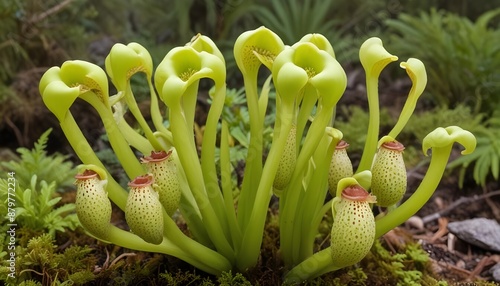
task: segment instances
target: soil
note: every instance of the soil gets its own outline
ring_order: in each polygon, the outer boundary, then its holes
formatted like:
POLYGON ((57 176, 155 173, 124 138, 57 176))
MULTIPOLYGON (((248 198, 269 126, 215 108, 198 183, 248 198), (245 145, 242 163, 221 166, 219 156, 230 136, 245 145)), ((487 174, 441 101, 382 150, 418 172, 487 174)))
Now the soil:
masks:
POLYGON ((500 262, 500 254, 488 251, 475 246, 461 240, 447 230, 447 224, 451 222, 483 217, 500 221, 500 185, 496 182, 489 183, 484 189, 478 186, 472 185, 459 189, 457 179, 449 175, 440 185, 431 199, 411 220, 401 227, 402 230, 411 234, 414 240, 419 242, 429 254, 437 274, 450 281, 467 282, 480 280, 493 281, 489 268, 500 262), (423 219, 426 223, 421 225, 423 219))

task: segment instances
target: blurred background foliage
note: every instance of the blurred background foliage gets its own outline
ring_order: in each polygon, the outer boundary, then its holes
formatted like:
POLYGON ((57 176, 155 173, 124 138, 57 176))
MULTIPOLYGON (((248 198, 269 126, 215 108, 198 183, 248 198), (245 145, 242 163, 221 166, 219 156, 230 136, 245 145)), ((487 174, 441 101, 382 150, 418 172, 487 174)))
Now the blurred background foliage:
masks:
MULTIPOLYGON (((103 66, 105 56, 114 43, 137 42, 148 48, 156 65, 172 47, 188 42, 197 33, 207 35, 215 41, 227 59, 228 87, 238 89, 242 86, 241 77, 234 62, 232 46, 237 36, 244 31, 264 25, 276 32, 287 44, 292 44, 309 32, 322 33, 332 42, 338 60, 346 70, 349 80, 348 90, 338 109, 338 126, 352 131, 352 152, 356 153, 356 147, 365 131, 361 126, 366 114, 366 100, 364 96, 364 77, 357 57, 360 44, 371 36, 381 37, 388 50, 404 60, 411 56, 419 58, 425 63, 429 77, 428 88, 408 129, 402 136, 406 140, 417 142, 438 123, 464 123, 471 131, 478 130, 479 142, 490 142, 500 127, 492 118, 499 115, 494 113, 500 106, 500 9, 500 0, 482 1, 463 0, 419 1, 384 0, 365 1, 359 0, 344 1, 294 0, 132 0, 127 2, 116 0, 0 0, 0 146, 8 147, 0 151, 0 159, 5 162, 17 147, 31 147, 44 131, 51 127, 56 127, 51 134, 51 145, 48 150, 66 153, 66 142, 53 117, 43 106, 38 91, 38 82, 45 69, 71 59, 84 59, 103 66), (356 105, 362 108, 353 108, 348 105, 356 105)), ((404 72, 394 63, 382 75, 380 84, 382 103, 391 103, 383 114, 386 129, 394 122, 410 86, 404 72)), ((99 146, 107 146, 99 137, 101 125, 86 115, 80 119, 87 136, 93 137, 99 146)), ((474 175, 477 183, 485 184, 481 178, 498 177, 498 160, 492 159, 488 168, 481 165, 482 175, 474 175)), ((500 148, 492 147, 483 153, 500 158, 500 148)), ((459 162, 462 168, 473 166, 473 162, 459 162)), ((139 88, 133 90, 139 94, 148 90, 139 88)), ((133 78, 139 85, 145 79, 133 78)))
POLYGON ((390 35, 391 48, 405 57, 413 56, 420 59, 425 63, 430 80, 426 90, 434 101, 434 105, 453 107, 464 102, 472 107, 475 113, 484 112, 491 115, 500 102, 500 39, 500 30, 495 23, 496 18, 500 13, 500 8, 481 14, 475 21, 450 12, 440 11, 433 9, 428 12, 421 11, 418 16, 412 16, 408 14, 402 14, 396 19, 387 20, 386 25, 395 33, 390 35))

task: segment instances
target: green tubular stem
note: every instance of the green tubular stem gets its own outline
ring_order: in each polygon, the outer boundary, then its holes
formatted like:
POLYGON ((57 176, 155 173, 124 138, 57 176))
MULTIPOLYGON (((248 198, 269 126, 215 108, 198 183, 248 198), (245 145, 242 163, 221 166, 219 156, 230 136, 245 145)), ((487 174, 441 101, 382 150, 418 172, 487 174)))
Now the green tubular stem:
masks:
MULTIPOLYGON (((292 240, 287 238, 293 237, 294 228, 297 222, 297 214, 296 210, 300 200, 300 196, 302 185, 302 179, 307 168, 310 159, 318 145, 325 131, 325 129, 331 118, 331 110, 319 109, 316 117, 312 123, 307 134, 302 148, 298 156, 294 172, 289 186, 284 193, 284 203, 279 205, 283 207, 280 211, 280 248, 282 249, 282 253, 294 253, 292 240)), ((293 266, 292 259, 284 257, 286 267, 287 266, 293 266)))
POLYGON ((282 110, 282 101, 280 97, 278 96, 276 96, 276 105, 275 120, 273 130, 273 138, 277 138, 278 137, 278 133, 281 127, 281 119, 278 115, 283 113, 282 110))
POLYGON ((162 150, 171 150, 172 146, 173 148, 173 143, 172 143, 169 141, 174 139, 172 138, 168 138, 168 136, 164 133, 159 131, 155 131, 154 134, 154 135, 157 139, 159 143, 162 147, 162 150))
POLYGON ((231 174, 230 152, 229 147, 229 132, 227 122, 223 121, 222 124, 221 138, 220 151, 220 162, 221 178, 222 192, 223 190, 225 208, 227 215, 228 223, 230 227, 233 246, 234 249, 239 249, 242 236, 241 231, 238 224, 236 215, 233 194, 233 188, 231 174))
POLYGON ((304 239, 307 235, 303 231, 309 231, 310 227, 305 226, 306 224, 310 224, 310 221, 306 222, 304 221, 305 217, 305 213, 310 212, 315 210, 310 208, 313 201, 313 197, 316 197, 316 194, 312 194, 308 192, 316 192, 322 189, 321 185, 323 185, 321 181, 313 181, 314 179, 318 179, 318 171, 317 169, 313 171, 310 183, 307 190, 301 190, 299 201, 301 202, 298 206, 296 218, 296 226, 292 229, 293 234, 290 238, 292 247, 291 248, 292 251, 288 266, 296 265, 311 255, 312 255, 313 251, 312 250, 313 244, 307 245, 304 239), (312 188, 316 187, 317 189, 313 191, 312 188))
POLYGON ((311 157, 309 167, 303 177, 303 181, 307 179, 307 184, 302 183, 302 188, 293 191, 298 192, 298 200, 300 203, 296 205, 295 225, 291 230, 291 236, 284 239, 290 242, 284 245, 290 245, 289 252, 283 252, 284 261, 286 261, 285 265, 289 267, 296 265, 301 261, 301 254, 308 251, 300 248, 305 245, 302 240, 304 233, 302 233, 304 227, 303 222, 305 212, 314 212, 314 208, 310 209, 312 202, 320 189, 321 182, 316 180, 319 180, 318 173, 318 168, 320 167, 314 157, 311 157))
POLYGON ((163 138, 167 141, 168 145, 172 146, 173 144, 173 140, 171 132, 164 126, 163 121, 163 116, 161 115, 158 98, 155 91, 154 87, 150 78, 148 78, 148 84, 150 91, 150 99, 151 101, 150 106, 150 110, 153 123, 157 131, 161 133, 163 138))
POLYGON ((253 209, 256 197, 256 193, 262 174, 262 151, 263 139, 262 135, 263 123, 260 119, 260 114, 258 101, 257 84, 257 75, 253 76, 249 79, 246 75, 244 78, 244 85, 246 94, 250 123, 250 140, 247 157, 245 161, 246 165, 238 205, 238 222, 242 230, 249 222, 250 216, 253 209))
POLYGON ((172 154, 179 172, 180 186, 182 194, 180 203, 179 208, 183 217, 187 224, 192 234, 199 242, 208 247, 213 248, 214 246, 203 224, 203 223, 200 211, 196 203, 196 201, 189 187, 184 170, 178 156, 177 152, 175 148, 173 148, 173 154, 172 154))
POLYGON ((188 127, 191 133, 191 138, 193 138, 193 147, 196 148, 196 145, 194 139, 194 123, 196 108, 197 98, 198 94, 199 80, 198 80, 187 86, 186 90, 182 96, 181 102, 187 127, 188 127))
POLYGON ((201 166, 208 197, 223 227, 223 229, 227 238, 231 238, 231 232, 227 217, 228 213, 225 210, 224 200, 219 185, 215 161, 215 152, 217 136, 217 127, 224 105, 226 88, 225 83, 223 86, 215 88, 215 93, 208 114, 202 141, 201 166))
POLYGON ((154 135, 148 124, 144 118, 133 95, 130 82, 128 80, 126 90, 122 92, 124 93, 124 98, 129 110, 137 121, 143 130, 146 137, 153 147, 157 150, 162 150, 161 146, 154 135))
POLYGON ((432 148, 432 155, 429 167, 422 181, 416 191, 402 204, 394 210, 376 221, 376 238, 380 237, 392 229, 403 223, 412 216, 430 199, 437 187, 444 173, 452 148, 451 143, 450 146, 438 148, 432 148))
POLYGON ((116 123, 112 113, 98 98, 87 93, 80 96, 95 108, 102 120, 112 148, 125 171, 130 179, 133 179, 138 176, 143 175, 145 171, 133 152, 128 143, 121 133, 116 123))
POLYGON ((124 230, 110 224, 107 240, 104 241, 126 248, 141 251, 161 253, 177 257, 202 270, 215 275, 218 275, 225 271, 231 270, 231 266, 227 260, 221 255, 214 251, 204 247, 204 252, 193 255, 186 252, 184 248, 177 246, 168 239, 164 239, 162 243, 158 245, 151 244, 146 242, 136 235, 124 230))
POLYGON ((325 249, 315 253, 314 255, 303 261, 288 272, 285 276, 284 285, 293 285, 298 284, 304 281, 312 279, 320 276, 331 271, 339 270, 332 265, 332 256, 330 248, 325 249))
POLYGON ((192 239, 187 236, 179 229, 177 225, 164 210, 164 231, 165 237, 172 241, 181 249, 190 255, 194 257, 199 261, 208 265, 217 265, 220 269, 221 259, 224 263, 223 262, 224 269, 232 269, 227 267, 232 267, 228 260, 224 256, 192 239))
POLYGON ((337 113, 337 110, 336 105, 333 109, 332 114, 332 118, 331 118, 329 126, 333 126, 335 125, 335 121, 337 113))
POLYGON ((266 114, 268 104, 270 88, 270 83, 272 79, 272 75, 270 75, 266 80, 262 87, 261 93, 258 102, 260 118, 259 119, 261 123, 261 126, 263 126, 266 114))
POLYGON ((307 231, 309 236, 305 240, 310 242, 306 242, 307 245, 313 245, 316 232, 317 232, 320 224, 324 217, 327 212, 331 210, 332 206, 333 199, 331 199, 321 207, 313 217, 310 224, 309 225, 309 230, 307 231))
POLYGON ((188 203, 182 196, 181 201, 179 207, 182 216, 189 228, 190 232, 196 240, 207 247, 211 248, 215 247, 209 237, 204 227, 202 219, 198 216, 192 212, 193 206, 188 203))
POLYGON ((396 124, 390 132, 389 132, 388 136, 391 136, 392 138, 396 138, 400 133, 403 129, 409 120, 416 106, 416 102, 414 101, 410 101, 408 98, 407 101, 404 106, 402 111, 401 111, 400 115, 396 124))
POLYGON ((300 146, 304 130, 310 117, 312 111, 317 101, 316 91, 313 86, 307 85, 305 90, 298 116, 297 117, 297 146, 300 146))
POLYGON ((61 128, 70 144, 78 157, 84 164, 92 164, 100 167, 107 171, 108 181, 106 189, 109 197, 120 209, 124 210, 127 200, 128 194, 114 179, 108 172, 103 164, 96 155, 70 112, 68 111, 65 118, 60 124, 61 128))
POLYGON ((182 193, 181 200, 185 200, 185 204, 190 206, 189 213, 198 216, 201 220, 201 214, 199 209, 197 205, 196 206, 196 201, 189 187, 189 182, 188 184, 186 173, 181 162, 177 152, 176 147, 171 150, 173 151, 172 156, 176 164, 179 176, 181 192, 182 193))
POLYGON ((115 118, 118 128, 123 135, 126 139, 130 146, 136 149, 143 154, 146 155, 150 154, 154 149, 150 142, 144 137, 135 131, 122 116, 117 120, 115 116, 115 118))
POLYGON ((302 227, 300 228, 295 228, 293 239, 294 239, 294 250, 298 253, 294 255, 294 262, 297 263, 304 260, 313 254, 314 237, 315 237, 318 231, 317 226, 314 228, 315 217, 321 212, 327 191, 327 181, 330 162, 337 143, 337 141, 328 140, 326 134, 315 153, 313 158, 316 163, 316 167, 311 178, 310 183, 303 197, 300 201, 304 203, 299 204, 301 214, 299 214, 301 218, 300 223, 302 227), (297 238, 300 238, 297 242, 297 238))
POLYGON ((291 109, 283 110, 283 114, 290 114, 289 118, 285 118, 281 120, 281 127, 280 135, 273 142, 262 172, 262 177, 259 184, 255 198, 255 202, 247 225, 243 229, 243 237, 241 246, 238 252, 237 265, 239 270, 244 271, 256 264, 259 256, 262 239, 262 235, 270 199, 272 194, 272 186, 287 139, 292 126, 292 118, 291 109))
POLYGON ((379 132, 380 118, 378 88, 378 77, 375 77, 367 75, 366 83, 367 89, 369 109, 369 119, 367 135, 363 152, 361 160, 356 173, 358 173, 362 171, 371 169, 372 162, 376 151, 377 147, 379 132))
POLYGON ((393 128, 389 133, 389 136, 396 138, 402 130, 409 120, 415 109, 418 100, 424 90, 427 83, 427 75, 424 64, 419 60, 414 58, 410 58, 407 62, 401 63, 400 66, 405 69, 412 82, 412 86, 409 92, 405 103, 399 117, 397 122, 393 128))
POLYGON ((171 129, 174 140, 174 146, 176 146, 181 164, 185 172, 188 184, 201 214, 204 225, 210 238, 216 247, 218 251, 231 261, 234 259, 234 252, 224 234, 222 226, 208 198, 204 183, 201 179, 203 176, 201 167, 196 150, 192 148, 192 137, 188 137, 190 133, 185 125, 186 121, 182 120, 183 116, 180 106, 171 108, 171 118, 176 119, 171 121, 171 129))

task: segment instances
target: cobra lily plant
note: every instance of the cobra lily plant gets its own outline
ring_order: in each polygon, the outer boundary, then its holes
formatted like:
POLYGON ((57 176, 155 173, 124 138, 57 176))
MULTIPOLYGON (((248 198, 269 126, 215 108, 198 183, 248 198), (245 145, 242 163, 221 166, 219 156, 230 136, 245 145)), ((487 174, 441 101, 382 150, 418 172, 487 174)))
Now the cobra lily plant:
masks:
POLYGON ((155 70, 148 50, 136 43, 115 44, 105 61, 105 70, 89 62, 73 60, 47 70, 40 82, 39 88, 45 105, 57 118, 66 137, 83 164, 76 178, 77 192, 76 210, 81 223, 89 235, 105 242, 136 250, 162 253, 177 257, 208 273, 217 275, 230 270, 244 272, 257 265, 271 196, 279 197, 280 252, 284 263, 286 284, 300 282, 358 263, 368 253, 375 240, 416 213, 432 195, 442 177, 454 142, 464 145, 463 155, 474 151, 476 140, 470 132, 455 126, 437 128, 423 140, 423 151, 432 150, 429 168, 419 187, 405 202, 399 204, 407 188, 405 166, 402 158, 403 144, 396 139, 410 117, 427 81, 424 63, 413 58, 401 63, 413 84, 398 121, 389 135, 379 136, 378 78, 383 69, 398 58, 385 50, 380 39, 371 37, 360 47, 360 59, 365 71, 370 116, 365 147, 360 164, 355 172, 348 156, 342 132, 333 126, 336 105, 346 89, 347 76, 336 59, 332 45, 321 34, 309 34, 293 45, 287 47, 276 34, 264 27, 240 34, 234 45, 234 57, 243 77, 250 122, 249 143, 243 180, 240 186, 233 185, 228 124, 221 117, 226 95, 226 70, 223 55, 209 37, 198 35, 185 45, 170 50, 155 70), (94 152, 91 144, 83 134, 70 109, 78 97, 93 106, 102 120, 112 148, 130 180, 127 190, 119 185, 94 152), (194 123, 199 85, 201 79, 209 79, 214 86, 200 149, 195 141, 194 123), (138 108, 131 84, 131 76, 144 72, 150 89, 150 112, 152 120, 148 123, 138 108), (276 93, 276 110, 272 145, 265 157, 263 147, 264 119, 273 85, 276 93), (314 252, 314 239, 323 216, 331 209, 333 216, 330 247, 314 252), (117 228, 111 220, 110 200, 124 211, 129 229, 117 228), (178 210, 187 224, 191 235, 184 234, 171 217, 178 210), (258 83, 258 74, 263 65, 271 74, 261 87, 258 83), (129 112, 140 127, 136 130, 123 118, 129 112), (373 205, 379 205, 385 213, 374 218, 373 205), (118 91, 110 96, 108 78, 118 91))

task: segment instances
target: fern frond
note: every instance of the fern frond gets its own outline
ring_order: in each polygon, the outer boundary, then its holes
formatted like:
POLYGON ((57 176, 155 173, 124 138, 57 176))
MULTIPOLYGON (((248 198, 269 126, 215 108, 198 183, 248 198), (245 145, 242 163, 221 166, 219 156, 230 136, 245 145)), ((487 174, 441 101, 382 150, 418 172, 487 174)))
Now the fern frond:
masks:
POLYGON ((477 146, 475 152, 466 156, 462 156, 448 164, 449 169, 461 168, 459 183, 461 188, 463 185, 464 177, 470 166, 472 166, 472 175, 476 184, 484 187, 489 176, 498 181, 500 174, 500 143, 497 138, 500 138, 500 124, 498 124, 496 119, 492 118, 484 123, 484 125, 475 132, 477 139, 477 146))
POLYGON ((19 161, 2 162, 1 166, 8 170, 16 173, 16 179, 18 184, 23 188, 28 188, 31 184, 32 175, 35 173, 40 181, 55 182, 57 191, 64 191, 67 187, 72 186, 74 176, 76 172, 71 162, 67 161, 68 157, 57 153, 52 155, 48 155, 46 150, 50 133, 53 129, 49 129, 44 132, 34 145, 33 149, 29 149, 21 147, 16 150, 20 157, 19 161))
POLYGON ((450 12, 438 11, 434 9, 429 12, 423 12, 418 16, 402 14, 396 19, 390 19, 385 22, 393 33, 389 46, 398 51, 402 57, 417 57, 425 63, 429 78, 437 79, 428 82, 427 89, 438 106, 452 106, 457 103, 466 102, 475 104, 474 113, 483 112, 490 115, 500 103, 500 98, 496 95, 500 94, 500 86, 497 72, 500 68, 500 29, 492 27, 492 20, 500 14, 500 9, 496 9, 483 14, 475 22, 450 12))

